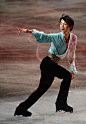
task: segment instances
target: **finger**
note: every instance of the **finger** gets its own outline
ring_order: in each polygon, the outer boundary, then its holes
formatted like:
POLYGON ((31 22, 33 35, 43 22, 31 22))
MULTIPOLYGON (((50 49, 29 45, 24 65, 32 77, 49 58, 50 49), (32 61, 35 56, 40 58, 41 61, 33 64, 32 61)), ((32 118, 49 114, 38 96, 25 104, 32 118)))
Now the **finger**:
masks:
POLYGON ((17 28, 20 32, 22 29, 18 28, 17 28))
POLYGON ((16 29, 20 30, 21 29, 16 27, 16 29))
POLYGON ((22 31, 19 31, 19 36, 21 32, 22 31))

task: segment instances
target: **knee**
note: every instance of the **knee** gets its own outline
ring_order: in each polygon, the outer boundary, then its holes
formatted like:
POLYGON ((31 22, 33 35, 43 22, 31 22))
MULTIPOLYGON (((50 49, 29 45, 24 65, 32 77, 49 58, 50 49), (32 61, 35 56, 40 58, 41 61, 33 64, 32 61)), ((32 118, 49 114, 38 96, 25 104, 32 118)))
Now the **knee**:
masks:
POLYGON ((47 74, 43 75, 45 74, 43 73, 41 78, 40 81, 39 87, 40 86, 41 87, 45 87, 43 88, 47 87, 46 88, 50 87, 54 79, 54 76, 47 74))

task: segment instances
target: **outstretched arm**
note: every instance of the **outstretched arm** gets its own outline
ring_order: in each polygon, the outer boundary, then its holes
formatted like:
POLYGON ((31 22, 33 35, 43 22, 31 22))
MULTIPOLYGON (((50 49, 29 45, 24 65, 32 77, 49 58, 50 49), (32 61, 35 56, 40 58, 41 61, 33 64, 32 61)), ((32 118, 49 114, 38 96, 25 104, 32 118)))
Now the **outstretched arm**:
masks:
POLYGON ((30 33, 30 34, 34 31, 31 30, 22 28, 21 30, 21 28, 17 28, 19 32, 19 36, 21 32, 21 31, 25 33, 30 33))

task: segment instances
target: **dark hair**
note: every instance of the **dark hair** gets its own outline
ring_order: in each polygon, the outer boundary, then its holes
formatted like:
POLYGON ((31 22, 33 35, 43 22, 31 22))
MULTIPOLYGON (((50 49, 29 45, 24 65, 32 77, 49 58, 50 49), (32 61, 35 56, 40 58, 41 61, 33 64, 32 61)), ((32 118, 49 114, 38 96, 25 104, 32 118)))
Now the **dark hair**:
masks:
POLYGON ((74 25, 74 21, 70 16, 63 14, 60 18, 60 23, 62 19, 69 24, 69 28, 70 27, 72 26, 73 27, 69 30, 72 31, 74 25))

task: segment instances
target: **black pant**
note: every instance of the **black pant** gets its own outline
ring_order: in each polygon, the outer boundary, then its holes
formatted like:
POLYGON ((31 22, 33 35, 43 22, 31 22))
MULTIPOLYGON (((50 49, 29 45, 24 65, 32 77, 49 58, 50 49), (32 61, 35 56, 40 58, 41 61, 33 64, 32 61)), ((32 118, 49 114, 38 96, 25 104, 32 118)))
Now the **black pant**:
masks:
POLYGON ((54 79, 54 77, 59 77, 57 78, 63 79, 61 83, 60 90, 57 98, 56 103, 62 104, 63 102, 63 104, 67 102, 67 98, 70 85, 71 81, 71 73, 62 67, 52 61, 49 57, 45 57, 41 63, 40 67, 41 71, 41 77, 39 85, 36 91, 31 94, 28 98, 29 99, 26 99, 23 103, 25 109, 27 109, 31 107, 44 93, 48 90, 52 83, 54 79))

